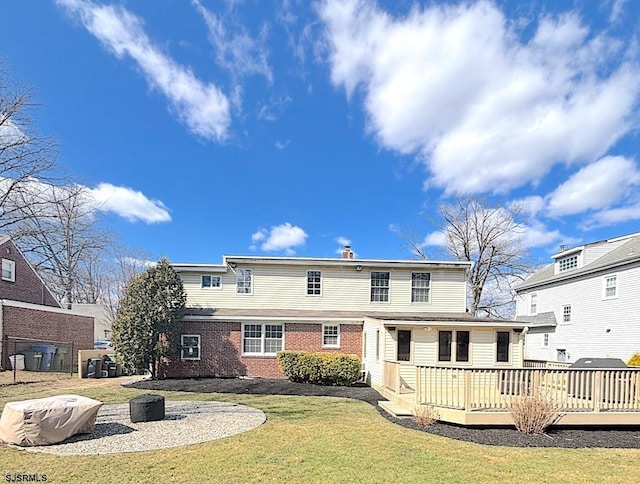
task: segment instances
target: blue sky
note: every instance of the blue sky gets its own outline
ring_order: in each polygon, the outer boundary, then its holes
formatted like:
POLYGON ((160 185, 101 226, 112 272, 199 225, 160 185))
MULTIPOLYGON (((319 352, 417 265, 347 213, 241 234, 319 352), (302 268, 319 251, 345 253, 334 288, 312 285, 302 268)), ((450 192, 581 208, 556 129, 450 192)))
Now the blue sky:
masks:
POLYGON ((58 163, 74 178, 91 189, 110 228, 120 235, 123 243, 178 262, 220 262, 223 254, 291 255, 333 258, 347 240, 361 258, 411 258, 398 231, 411 226, 429 244, 439 240, 427 218, 436 216, 438 204, 457 194, 469 193, 506 203, 521 201, 530 215, 525 241, 542 262, 562 244, 573 245, 638 231, 640 216, 640 169, 637 162, 640 67, 639 46, 640 2, 629 0, 429 2, 349 0, 110 1, 56 0, 23 0, 1 4, 0 56, 12 80, 31 84, 40 107, 32 114, 40 133, 54 135, 60 144, 58 163))

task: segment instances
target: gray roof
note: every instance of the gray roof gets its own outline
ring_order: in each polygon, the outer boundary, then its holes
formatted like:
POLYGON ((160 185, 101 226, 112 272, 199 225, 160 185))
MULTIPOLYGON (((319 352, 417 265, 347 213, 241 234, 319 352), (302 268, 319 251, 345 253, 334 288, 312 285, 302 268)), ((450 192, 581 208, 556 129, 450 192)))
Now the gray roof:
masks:
POLYGON ((557 324, 556 318, 554 312, 545 312, 543 313, 539 313, 535 315, 525 316, 518 316, 518 320, 522 322, 536 323, 542 326, 556 326, 557 324))
POLYGON ((626 265, 635 264, 640 262, 640 235, 635 235, 625 243, 606 254, 587 264, 582 267, 555 274, 554 264, 551 264, 536 272, 523 282, 515 287, 516 292, 562 281, 626 265))

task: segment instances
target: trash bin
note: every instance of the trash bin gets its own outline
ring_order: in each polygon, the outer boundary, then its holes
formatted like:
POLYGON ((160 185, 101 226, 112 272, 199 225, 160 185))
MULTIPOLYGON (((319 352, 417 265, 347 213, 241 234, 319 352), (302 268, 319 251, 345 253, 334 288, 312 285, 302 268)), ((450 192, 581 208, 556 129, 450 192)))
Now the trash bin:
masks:
POLYGON ((39 371, 41 366, 42 352, 31 350, 24 351, 25 361, 25 369, 28 371, 39 371))
POLYGON ((88 376, 88 377, 93 378, 100 378, 102 375, 102 368, 103 360, 100 358, 92 358, 88 360, 88 369, 89 369, 93 368, 93 374, 89 375, 90 372, 91 374, 91 370, 88 371, 88 376))
POLYGON ((24 370, 25 368, 25 355, 21 354, 17 354, 15 355, 10 355, 9 357, 11 368, 9 369, 24 370))
POLYGON ((115 363, 108 363, 108 377, 110 377, 111 378, 116 376, 117 364, 115 363))
POLYGON ((54 357, 53 364, 53 368, 51 369, 58 371, 67 369, 66 362, 66 356, 68 351, 68 347, 58 347, 54 357))
POLYGON ((57 348, 53 345, 41 344, 36 345, 31 345, 32 350, 37 352, 41 352, 42 356, 40 367, 40 371, 47 371, 52 369, 54 356, 57 348))

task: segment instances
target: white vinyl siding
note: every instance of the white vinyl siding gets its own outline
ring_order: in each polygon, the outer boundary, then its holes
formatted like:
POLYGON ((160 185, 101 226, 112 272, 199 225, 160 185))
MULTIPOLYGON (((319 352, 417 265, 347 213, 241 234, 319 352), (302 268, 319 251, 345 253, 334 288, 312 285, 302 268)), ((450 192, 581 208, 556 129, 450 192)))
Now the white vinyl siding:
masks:
POLYGON ((301 293, 306 284, 306 267, 278 266, 263 266, 253 265, 252 282, 253 293, 251 297, 236 293, 236 275, 230 270, 222 275, 222 287, 215 291, 202 288, 200 274, 184 272, 179 274, 183 282, 186 294, 188 307, 214 307, 234 309, 280 309, 284 307, 299 310, 321 310, 368 311, 375 305, 375 311, 392 312, 466 312, 466 286, 464 269, 457 270, 439 269, 430 270, 430 300, 428 304, 411 302, 412 273, 416 270, 390 270, 390 301, 383 304, 370 302, 370 275, 368 271, 358 271, 354 268, 322 267, 322 297, 301 297, 301 293))

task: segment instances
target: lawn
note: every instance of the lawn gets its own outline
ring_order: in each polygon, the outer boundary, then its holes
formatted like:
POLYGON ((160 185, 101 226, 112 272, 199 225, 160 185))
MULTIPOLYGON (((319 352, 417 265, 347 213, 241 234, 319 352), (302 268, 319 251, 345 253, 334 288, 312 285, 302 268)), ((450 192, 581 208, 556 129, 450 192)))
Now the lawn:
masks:
MULTIPOLYGON (((267 412, 268 422, 255 430, 224 439, 186 447, 147 452, 87 457, 68 456, 62 457, 0 447, 0 479, 21 474, 46 474, 47 482, 141 482, 282 482, 496 482, 636 482, 640 466, 640 449, 530 449, 484 446, 451 440, 400 427, 389 422, 368 404, 353 400, 325 397, 306 397, 160 392, 169 400, 206 400, 229 401, 253 406, 267 412)), ((0 387, 0 406, 9 401, 71 393, 83 395, 109 403, 124 403, 144 391, 121 387, 116 380, 91 380, 64 379, 59 381, 5 386, 0 387)))

